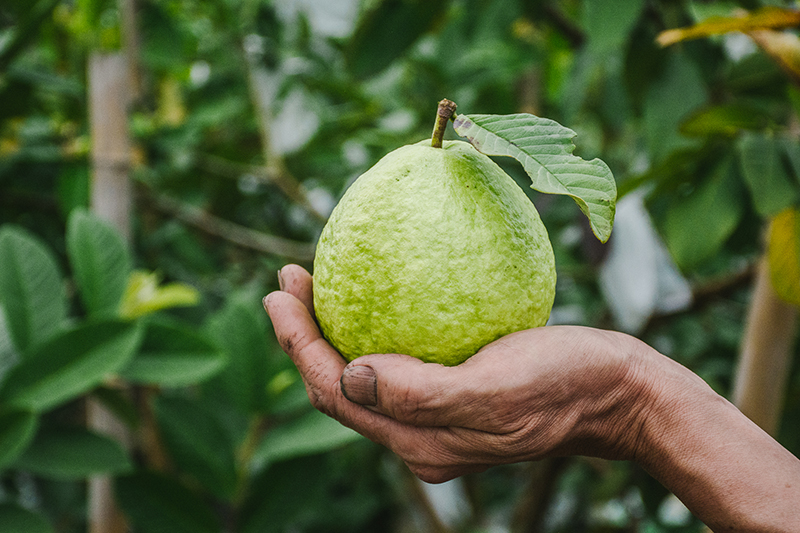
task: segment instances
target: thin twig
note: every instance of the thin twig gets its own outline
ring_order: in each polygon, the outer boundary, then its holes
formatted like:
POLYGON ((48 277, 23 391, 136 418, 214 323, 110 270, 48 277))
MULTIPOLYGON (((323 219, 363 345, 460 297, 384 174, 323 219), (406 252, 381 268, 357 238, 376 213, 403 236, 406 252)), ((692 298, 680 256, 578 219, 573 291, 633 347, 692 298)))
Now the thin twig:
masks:
POLYGON ((196 207, 188 205, 166 196, 152 194, 152 198, 157 209, 170 215, 209 234, 219 237, 246 248, 303 262, 309 262, 314 259, 315 244, 296 241, 267 234, 223 219, 196 207))
POLYGON ((264 175, 290 198, 325 221, 325 216, 315 210, 308 199, 305 189, 302 185, 289 171, 282 156, 273 149, 271 141, 272 135, 272 111, 270 107, 271 102, 265 102, 261 95, 265 90, 262 79, 258 76, 256 70, 258 68, 243 50, 244 57, 243 61, 247 77, 251 100, 257 116, 263 155, 265 163, 264 175))
POLYGON ((280 172, 273 168, 236 162, 218 156, 207 154, 195 154, 196 164, 204 170, 223 177, 237 179, 244 174, 249 174, 266 183, 274 184, 290 199, 320 221, 324 222, 328 219, 324 214, 317 211, 309 201, 305 189, 284 167, 280 172))

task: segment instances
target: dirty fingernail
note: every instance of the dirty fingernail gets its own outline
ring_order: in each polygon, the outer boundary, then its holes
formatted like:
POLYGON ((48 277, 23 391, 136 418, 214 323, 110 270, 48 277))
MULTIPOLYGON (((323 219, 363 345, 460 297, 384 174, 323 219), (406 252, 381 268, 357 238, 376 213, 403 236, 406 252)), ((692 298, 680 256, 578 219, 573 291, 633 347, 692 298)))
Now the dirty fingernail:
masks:
POLYGON ((269 312, 268 305, 271 295, 271 293, 270 293, 263 298, 262 301, 263 306, 268 315, 269 315, 269 312))
POLYGON ((355 365, 346 367, 340 380, 340 385, 343 395, 349 400, 354 403, 366 406, 377 406, 377 377, 375 371, 372 367, 363 365, 355 365))

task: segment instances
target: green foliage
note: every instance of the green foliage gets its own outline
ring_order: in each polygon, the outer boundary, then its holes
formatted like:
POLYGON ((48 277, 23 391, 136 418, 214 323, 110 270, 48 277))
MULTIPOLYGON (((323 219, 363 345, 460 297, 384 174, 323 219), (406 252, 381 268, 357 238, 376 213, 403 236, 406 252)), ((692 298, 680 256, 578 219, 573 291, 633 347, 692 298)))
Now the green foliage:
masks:
MULTIPOLYGON (((664 30, 697 23, 713 34, 736 5, 755 12, 760 3, 573 0, 546 3, 515 0, 308 0, 303 2, 150 0, 138 1, 142 92, 131 105, 133 232, 130 244, 89 210, 92 167, 86 67, 90 54, 117 50, 124 42, 118 3, 105 0, 0 2, 0 506, 0 531, 75 533, 87 530, 87 476, 105 472, 114 478, 116 498, 135 532, 430 531, 424 508, 446 509, 437 496, 423 501, 391 454, 311 409, 300 376, 279 348, 259 299, 277 286, 275 271, 289 261, 304 263, 331 208, 351 180, 392 149, 430 136, 437 102, 444 96, 458 103, 461 115, 530 113, 558 121, 577 134, 575 155, 586 161, 601 156, 616 179, 620 198, 641 197, 661 240, 698 298, 685 307, 648 316, 638 334, 644 340, 692 369, 721 393, 729 395, 749 293, 746 276, 761 254, 763 229, 771 219, 770 258, 781 293, 795 299, 799 249, 796 215, 800 192, 800 151, 797 140, 798 91, 792 74, 775 60, 776 50, 717 34, 661 49, 656 39, 664 30), (100 402, 137 437, 131 451, 85 428, 85 401, 100 402)), ((531 465, 507 466, 463 479, 464 506, 448 528, 464 533, 494 529, 560 531, 700 531, 696 519, 669 511, 665 489, 629 464, 573 459, 552 470, 531 465), (551 486, 544 517, 510 526, 536 487, 551 486)), ((536 203, 553 242, 559 278, 554 317, 591 326, 617 327, 597 274, 608 248, 588 236, 591 227, 571 200, 534 193, 521 166, 496 159, 536 203)), ((780 441, 799 452, 800 367, 793 365, 780 441)))
POLYGON ((139 351, 133 359, 122 371, 122 376, 132 383, 156 385, 167 387, 179 387, 199 383, 218 373, 226 364, 226 358, 223 352, 202 335, 193 329, 181 324, 155 320, 147 320, 144 335, 139 351))
POLYGON ((16 410, 7 410, 0 415, 0 466, 4 466, 12 462, 19 454, 23 452, 33 437, 37 426, 38 420, 34 414, 28 411, 16 410))
POLYGON ((252 466, 256 471, 260 470, 269 463, 318 453, 329 449, 333 449, 356 440, 363 439, 359 434, 317 411, 310 411, 302 417, 271 432, 261 443, 252 458, 252 466))
POLYGON ((36 348, 8 373, 0 392, 0 401, 10 406, 41 412, 49 410, 90 390, 101 382, 108 375, 122 368, 131 360, 139 346, 141 335, 140 327, 126 323, 108 320, 88 323, 55 336, 36 348))
POLYGON ((46 339, 62 327, 66 317, 66 300, 62 279, 55 258, 43 243, 24 229, 8 225, 0 229, 0 302, 5 312, 5 321, 11 341, 18 351, 23 352, 46 339))
POLYGON ((47 428, 40 432, 22 455, 13 463, 15 468, 53 479, 84 479, 95 473, 121 474, 131 470, 132 464, 118 442, 109 438, 78 428, 47 428))
POLYGON ((40 515, 13 504, 0 504, 0 527, 4 532, 11 533, 53 533, 54 530, 47 520, 40 515))
POLYGON ((742 196, 731 159, 725 159, 714 169, 712 178, 694 187, 689 187, 687 193, 675 196, 666 214, 664 222, 664 232, 670 252, 679 265, 686 268, 692 268, 716 255, 741 221, 744 209, 742 196), (697 239, 698 230, 703 232, 703 239, 697 239))
POLYGON ((118 233, 110 226, 84 210, 76 209, 70 214, 66 235, 67 253, 74 270, 73 275, 77 284, 85 307, 89 316, 115 315, 119 306, 131 267, 131 259, 128 251, 118 233))
POLYGON ((129 476, 118 478, 115 491, 120 505, 136 529, 145 533, 153 533, 169 531, 184 533, 217 533, 222 531, 217 519, 211 511, 198 496, 174 479, 150 472, 142 471, 129 476))

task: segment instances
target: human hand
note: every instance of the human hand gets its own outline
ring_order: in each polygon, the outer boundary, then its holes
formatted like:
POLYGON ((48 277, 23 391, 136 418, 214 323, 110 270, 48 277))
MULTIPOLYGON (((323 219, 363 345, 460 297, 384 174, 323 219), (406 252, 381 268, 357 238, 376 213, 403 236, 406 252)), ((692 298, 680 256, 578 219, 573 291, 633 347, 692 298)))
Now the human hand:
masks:
POLYGON ((676 495, 714 531, 793 532, 800 519, 800 461, 689 370, 637 340, 622 334, 583 327, 543 327, 511 334, 488 345, 458 367, 446 367, 398 354, 369 354, 348 363, 322 337, 314 319, 311 274, 294 264, 280 270, 281 289, 263 299, 282 347, 298 366, 313 406, 398 454, 418 477, 427 482, 441 482, 495 465, 554 456, 579 454, 635 461, 676 495))
POLYGON ((439 482, 495 465, 553 456, 579 454, 619 459, 635 457, 640 419, 647 407, 647 390, 651 386, 641 368, 650 360, 643 356, 647 346, 624 334, 580 327, 545 327, 514 333, 489 344, 458 367, 446 367, 399 354, 369 354, 348 364, 323 338, 313 318, 312 277, 299 266, 290 265, 281 270, 282 290, 269 295, 264 302, 282 347, 298 366, 313 406, 398 454, 415 474, 425 481, 439 482))

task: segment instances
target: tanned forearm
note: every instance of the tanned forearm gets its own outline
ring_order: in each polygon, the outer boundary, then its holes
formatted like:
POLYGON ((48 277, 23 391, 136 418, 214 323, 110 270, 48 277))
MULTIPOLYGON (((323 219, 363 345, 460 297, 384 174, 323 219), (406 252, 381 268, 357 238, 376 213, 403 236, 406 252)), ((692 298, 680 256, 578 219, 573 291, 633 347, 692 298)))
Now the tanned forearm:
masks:
POLYGON ((694 374, 668 358, 658 355, 652 361, 660 368, 652 374, 662 377, 650 387, 652 396, 651 407, 644 415, 643 429, 634 459, 686 504, 689 509, 715 532, 800 532, 800 461, 694 374))

